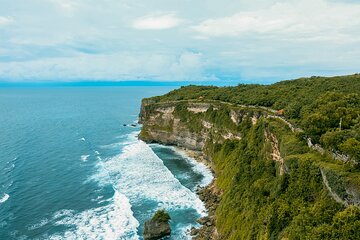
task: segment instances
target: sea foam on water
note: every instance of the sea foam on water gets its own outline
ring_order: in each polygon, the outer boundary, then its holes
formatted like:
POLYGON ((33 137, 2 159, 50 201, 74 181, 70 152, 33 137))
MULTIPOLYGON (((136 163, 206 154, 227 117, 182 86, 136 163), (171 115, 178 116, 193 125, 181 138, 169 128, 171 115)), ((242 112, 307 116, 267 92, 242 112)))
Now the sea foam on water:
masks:
MULTIPOLYGON (((99 207, 86 210, 78 213, 72 210, 62 210, 55 213, 51 221, 54 225, 67 226, 67 230, 65 232, 52 235, 50 239, 139 239, 138 230, 140 223, 135 217, 132 208, 140 205, 144 202, 149 201, 157 203, 157 208, 164 208, 175 212, 188 211, 191 209, 200 216, 206 216, 206 210, 204 205, 195 193, 182 185, 179 181, 164 164, 162 160, 155 154, 151 147, 144 142, 137 139, 138 132, 133 132, 124 139, 121 153, 113 157, 103 159, 99 158, 96 165, 97 171, 92 175, 88 181, 97 182, 100 187, 105 187, 110 185, 114 190, 114 195, 109 199, 104 199, 100 197, 93 200, 99 202, 99 207), (102 204, 106 201, 106 205, 102 204)), ((205 176, 201 184, 209 184, 212 178, 211 173, 206 167, 183 155, 184 159, 191 162, 194 171, 200 172, 205 176)), ((188 238, 186 231, 193 225, 185 224, 179 224, 177 228, 173 229, 175 234, 182 239, 188 238)), ((144 215, 151 215, 151 212, 146 211, 144 215)), ((118 148, 120 145, 113 144, 118 148)))

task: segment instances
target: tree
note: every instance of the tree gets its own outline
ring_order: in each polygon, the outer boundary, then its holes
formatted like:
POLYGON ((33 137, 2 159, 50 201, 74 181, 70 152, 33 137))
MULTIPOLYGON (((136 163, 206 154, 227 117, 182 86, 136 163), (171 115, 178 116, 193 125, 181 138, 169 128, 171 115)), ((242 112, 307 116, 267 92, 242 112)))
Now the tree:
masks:
POLYGON ((345 141, 345 142, 340 145, 340 150, 345 153, 349 155, 350 157, 354 158, 357 163, 359 163, 360 161, 360 141, 359 141, 354 138, 350 138, 345 141))

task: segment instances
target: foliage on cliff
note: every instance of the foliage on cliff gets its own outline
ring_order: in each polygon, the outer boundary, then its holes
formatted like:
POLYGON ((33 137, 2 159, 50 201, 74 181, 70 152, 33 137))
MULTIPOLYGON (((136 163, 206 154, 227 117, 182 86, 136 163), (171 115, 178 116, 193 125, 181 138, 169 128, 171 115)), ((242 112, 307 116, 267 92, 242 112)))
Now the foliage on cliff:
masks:
POLYGON ((278 110, 283 109, 285 117, 305 130, 305 134, 313 139, 314 143, 320 143, 327 148, 337 151, 341 151, 359 161, 360 155, 358 148, 360 144, 360 74, 329 78, 325 77, 319 77, 303 78, 291 81, 284 81, 270 85, 242 84, 234 87, 188 86, 172 91, 164 96, 151 98, 151 102, 164 102, 184 100, 193 100, 202 101, 215 100, 237 104, 260 106, 267 107, 278 110))
MULTIPOLYGON (((216 212, 216 226, 222 239, 360 239, 360 214, 359 205, 360 170, 349 164, 334 160, 328 155, 323 155, 307 147, 302 134, 305 134, 329 148, 346 153, 358 159, 360 155, 359 109, 360 77, 356 75, 346 77, 301 79, 294 81, 287 81, 268 86, 252 85, 243 85, 225 88, 189 86, 172 92, 163 96, 143 100, 151 104, 144 108, 144 121, 159 115, 151 124, 144 123, 143 134, 158 130, 172 132, 189 131, 203 136, 206 141, 203 151, 212 164, 217 177, 216 184, 223 192, 219 206, 216 212), (286 117, 305 129, 305 133, 293 133, 285 123, 275 118, 268 118, 261 108, 247 108, 226 104, 219 105, 214 102, 205 112, 189 112, 189 102, 180 100, 192 99, 197 103, 212 100, 218 100, 240 104, 265 106, 277 109, 284 108, 286 117), (156 103, 172 102, 167 106, 174 106, 172 117, 181 120, 176 127, 172 121, 161 121, 156 103), (273 160, 274 145, 270 136, 275 136, 278 150, 284 162, 273 160), (237 122, 232 119, 231 112, 236 112, 239 118, 237 122), (225 137, 229 132, 239 137, 225 137), (283 163, 285 172, 280 171, 283 163), (209 127, 205 128, 204 121, 209 127)), ((162 142, 164 139, 154 139, 150 133, 146 139, 162 142)))
MULTIPOLYGON (((276 122, 269 122, 265 120, 243 132, 245 140, 228 140, 221 144, 208 144, 207 153, 213 159, 215 170, 218 176, 217 184, 224 192, 217 213, 217 227, 223 239, 358 239, 360 234, 357 230, 360 225, 360 210, 356 207, 346 207, 334 201, 324 185, 320 168, 334 169, 334 178, 342 174, 346 175, 348 168, 344 164, 336 163, 316 152, 309 151, 303 141, 276 122), (285 175, 280 175, 278 163, 271 160, 268 154, 270 146, 264 137, 265 128, 269 128, 279 136, 281 154, 285 159, 288 171, 285 175), (347 227, 338 228, 341 223, 347 227)), ((340 195, 344 188, 342 181, 338 183, 334 181, 331 185, 340 195)))
MULTIPOLYGON (((261 117, 261 113, 251 110, 239 109, 225 105, 216 108, 210 107, 206 112, 196 113, 188 111, 184 102, 174 103, 173 117, 181 119, 181 129, 207 135, 208 139, 204 150, 207 157, 212 160, 212 164, 217 176, 216 185, 224 191, 217 212, 217 229, 223 239, 339 239, 356 239, 359 234, 357 230, 360 225, 359 210, 351 206, 347 207, 335 201, 324 183, 321 171, 325 173, 331 190, 343 199, 349 199, 348 190, 348 184, 354 184, 359 187, 360 172, 349 165, 332 159, 308 148, 305 141, 298 135, 294 133, 282 122, 276 119, 261 117), (279 174, 280 163, 273 160, 271 156, 272 147, 265 132, 273 133, 278 139, 279 151, 284 160, 287 170, 285 174, 279 174), (236 125, 230 118, 231 109, 236 111, 242 118, 236 125), (241 139, 223 139, 223 133, 230 132, 241 135, 241 139), (201 127, 202 120, 212 124, 206 134, 201 127), (259 120, 255 123, 251 120, 255 115, 259 120), (344 224, 346 228, 339 228, 339 224, 344 224)), ((143 132, 162 130, 166 128, 176 130, 172 126, 162 124, 173 124, 173 122, 155 120, 156 125, 149 126, 145 121, 143 132)), ((161 142, 165 139, 152 139, 161 142)), ((153 114, 159 114, 155 110, 153 114)))
POLYGON ((163 209, 156 211, 156 212, 152 218, 151 220, 154 221, 161 222, 165 222, 165 223, 169 222, 171 218, 170 219, 170 215, 164 210, 163 209))

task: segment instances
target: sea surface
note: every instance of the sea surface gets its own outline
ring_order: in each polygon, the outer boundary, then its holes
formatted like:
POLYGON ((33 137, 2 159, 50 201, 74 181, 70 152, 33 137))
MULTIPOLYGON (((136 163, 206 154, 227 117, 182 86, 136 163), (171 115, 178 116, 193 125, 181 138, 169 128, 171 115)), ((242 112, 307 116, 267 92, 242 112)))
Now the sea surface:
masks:
POLYGON ((157 209, 165 209, 170 213, 173 233, 169 239, 189 239, 185 232, 193 226, 197 226, 196 219, 206 213, 203 204, 194 192, 197 186, 208 184, 212 178, 211 173, 202 165, 173 148, 159 145, 149 145, 137 139, 141 126, 131 127, 137 121, 142 98, 167 93, 171 88, 165 87, 53 87, 51 88, 0 88, 0 239, 142 239, 144 221, 150 218, 157 209))

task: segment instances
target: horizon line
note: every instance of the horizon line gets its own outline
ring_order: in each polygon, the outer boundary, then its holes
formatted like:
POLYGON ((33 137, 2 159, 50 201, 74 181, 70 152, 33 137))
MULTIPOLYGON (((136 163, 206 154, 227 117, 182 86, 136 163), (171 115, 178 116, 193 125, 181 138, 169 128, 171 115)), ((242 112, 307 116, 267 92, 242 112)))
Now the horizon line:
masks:
POLYGON ((232 86, 240 84, 261 84, 266 85, 274 83, 279 81, 262 81, 261 83, 257 81, 229 80, 216 80, 208 81, 204 80, 182 81, 173 81, 137 80, 108 81, 106 80, 90 80, 68 81, 33 81, 29 82, 21 81, 0 81, 0 87, 79 87, 116 86, 170 86, 203 85, 226 86, 232 86))
POLYGON ((15 81, 0 79, 0 87, 81 87, 122 86, 185 86, 189 85, 224 86, 235 86, 241 84, 271 85, 272 84, 284 81, 288 81, 295 80, 303 78, 307 78, 322 77, 327 78, 358 75, 360 73, 354 73, 352 74, 339 75, 327 76, 308 76, 300 77, 289 79, 279 79, 265 78, 254 80, 256 79, 228 79, 206 80, 181 80, 177 81, 153 80, 97 80, 93 79, 85 80, 63 81, 59 80, 49 80, 19 81, 15 81))

